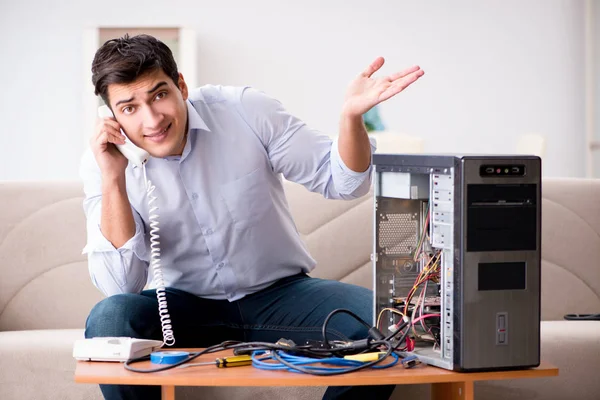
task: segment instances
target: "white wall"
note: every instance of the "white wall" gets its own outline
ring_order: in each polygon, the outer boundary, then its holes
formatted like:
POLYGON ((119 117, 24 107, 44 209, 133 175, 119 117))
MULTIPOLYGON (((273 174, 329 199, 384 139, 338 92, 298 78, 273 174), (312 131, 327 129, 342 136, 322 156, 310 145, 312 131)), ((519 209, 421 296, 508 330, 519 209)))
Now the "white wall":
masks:
POLYGON ((48 2, 41 0, 1 0, 0 5, 0 180, 32 180, 77 179, 78 162, 84 146, 83 90, 92 90, 91 83, 81 79, 92 60, 83 60, 83 29, 98 26, 131 26, 136 25, 185 26, 198 31, 198 83, 253 85, 280 99, 291 110, 314 127, 335 135, 339 112, 346 84, 379 54, 387 58, 384 74, 418 63, 427 73, 416 85, 383 105, 380 112, 388 128, 424 137, 427 152, 512 152, 519 135, 531 132, 543 133, 547 139, 544 176, 584 176, 584 89, 583 2, 576 0, 445 1, 353 0, 303 0, 288 4, 281 1, 255 0, 225 0, 131 1, 113 0, 72 2, 63 0, 48 2))

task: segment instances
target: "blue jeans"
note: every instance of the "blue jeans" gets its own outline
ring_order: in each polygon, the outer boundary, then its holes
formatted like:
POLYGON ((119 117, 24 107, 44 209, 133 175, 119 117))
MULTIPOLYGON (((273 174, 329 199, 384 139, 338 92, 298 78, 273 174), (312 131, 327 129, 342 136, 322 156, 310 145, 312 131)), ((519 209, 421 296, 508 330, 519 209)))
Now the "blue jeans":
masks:
MULTIPOLYGON (((167 300, 177 347, 207 347, 226 340, 275 342, 281 338, 288 338, 301 345, 308 339, 322 340, 321 328, 325 318, 333 309, 348 308, 370 324, 372 320, 373 294, 368 289, 335 281, 312 278, 302 273, 278 281, 265 289, 234 302, 204 299, 174 288, 166 288, 167 300)), ((87 320, 85 333, 86 337, 118 336, 162 340, 162 333, 155 290, 148 290, 138 294, 119 294, 104 299, 93 308, 87 320)), ((381 386, 329 387, 324 395, 323 399, 389 399, 395 385, 381 386)), ((99 385, 106 400, 127 399, 160 399, 160 386, 120 385, 99 385)), ((349 316, 344 314, 333 317, 328 325, 328 339, 359 339, 368 337, 366 328, 349 316)))

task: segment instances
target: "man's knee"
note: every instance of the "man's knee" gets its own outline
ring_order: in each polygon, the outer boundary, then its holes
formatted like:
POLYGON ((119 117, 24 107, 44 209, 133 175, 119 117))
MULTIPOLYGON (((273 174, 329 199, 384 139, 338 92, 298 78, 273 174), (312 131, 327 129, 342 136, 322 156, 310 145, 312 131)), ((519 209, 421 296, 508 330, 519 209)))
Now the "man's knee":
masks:
POLYGON ((113 336, 132 337, 140 337, 140 333, 135 330, 136 320, 143 319, 145 314, 144 309, 148 307, 146 297, 136 294, 117 294, 104 299, 95 305, 91 311, 86 321, 85 338, 113 336))

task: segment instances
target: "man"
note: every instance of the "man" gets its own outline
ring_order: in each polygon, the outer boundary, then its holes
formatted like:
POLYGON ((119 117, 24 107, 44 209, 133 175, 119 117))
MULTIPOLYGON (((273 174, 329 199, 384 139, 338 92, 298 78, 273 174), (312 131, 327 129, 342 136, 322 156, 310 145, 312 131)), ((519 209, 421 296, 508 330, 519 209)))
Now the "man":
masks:
MULTIPOLYGON (((302 343, 308 339, 320 339, 325 316, 336 308, 348 308, 367 321, 372 321, 372 292, 361 287, 306 276, 316 266, 297 233, 285 199, 280 175, 328 198, 351 199, 367 194, 371 180, 371 148, 361 116, 374 106, 400 92, 424 74, 417 66, 384 78, 371 77, 385 62, 379 57, 350 84, 343 104, 337 141, 318 133, 284 110, 279 102, 252 88, 206 86, 193 90, 188 88, 167 46, 149 35, 111 39, 97 51, 92 68, 95 90, 111 108, 115 117, 100 121, 90 143, 91 150, 82 162, 88 237, 86 249, 92 281, 107 297, 93 308, 86 324, 86 337, 121 336, 163 340, 162 325, 155 290, 142 290, 149 281, 151 253, 160 258, 160 272, 164 278, 170 323, 178 347, 203 347, 229 340, 274 342, 283 337, 302 343), (144 169, 133 166, 113 145, 125 143, 120 129, 127 133, 129 140, 152 155, 144 169), (145 175, 154 187, 156 212, 147 205, 145 175), (160 243, 150 242, 152 219, 159 215, 160 243)), ((323 398, 388 398, 394 386, 329 388, 323 398)), ((106 399, 159 398, 158 387, 100 385, 106 399)), ((348 317, 331 319, 331 338, 366 338, 366 329, 348 317)))

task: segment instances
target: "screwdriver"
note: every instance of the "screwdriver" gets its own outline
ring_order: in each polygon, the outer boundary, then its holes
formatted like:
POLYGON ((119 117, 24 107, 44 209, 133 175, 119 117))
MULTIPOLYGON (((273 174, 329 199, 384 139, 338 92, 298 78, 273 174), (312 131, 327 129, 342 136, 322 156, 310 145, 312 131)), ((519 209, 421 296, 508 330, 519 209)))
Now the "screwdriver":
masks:
POLYGON ((187 363, 180 366, 177 368, 183 368, 197 366, 211 365, 215 365, 219 368, 225 368, 241 366, 250 365, 252 364, 252 359, 250 355, 241 355, 237 356, 234 356, 218 358, 213 362, 191 363, 192 364, 187 363))

